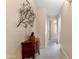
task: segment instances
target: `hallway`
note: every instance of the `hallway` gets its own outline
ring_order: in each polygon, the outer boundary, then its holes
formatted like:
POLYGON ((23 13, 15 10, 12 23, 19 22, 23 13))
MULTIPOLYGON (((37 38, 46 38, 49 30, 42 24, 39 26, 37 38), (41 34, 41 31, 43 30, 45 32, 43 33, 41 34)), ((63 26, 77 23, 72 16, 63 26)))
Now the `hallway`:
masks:
MULTIPOLYGON (((7 0, 6 5, 7 5, 6 8, 7 6, 6 13, 6 47, 7 45, 6 50, 7 51, 6 54, 7 55, 6 58, 9 59, 22 59, 22 50, 21 43, 26 41, 29 40, 30 35, 33 31, 35 35, 35 37, 40 39, 40 44, 39 44, 41 49, 40 50, 40 55, 35 58, 36 59, 65 59, 70 58, 68 59, 72 59, 72 0, 7 0), (64 58, 63 53, 61 53, 61 50, 59 44, 55 44, 58 43, 60 43, 61 46, 64 51, 65 55, 66 53, 67 58, 66 58, 64 58), (59 23, 59 19, 61 20, 60 25, 59 23), (19 28, 18 25, 18 24, 20 24, 19 28), (60 30, 58 29, 60 26, 60 30), (49 27, 48 25, 49 22, 49 27), (48 48, 43 48, 46 47, 48 48), (55 43, 53 42, 57 42, 55 43), (49 46, 48 44, 49 42, 49 46)), ((32 52, 36 51, 35 50, 33 51, 32 52)), ((31 52, 31 51, 29 52, 30 54, 31 52)), ((33 54, 32 56, 34 56, 33 54)))
POLYGON ((66 59, 64 57, 60 51, 60 45, 55 43, 51 43, 53 44, 50 44, 48 48, 42 49, 41 50, 40 54, 41 53, 39 56, 36 56, 36 59, 66 59))

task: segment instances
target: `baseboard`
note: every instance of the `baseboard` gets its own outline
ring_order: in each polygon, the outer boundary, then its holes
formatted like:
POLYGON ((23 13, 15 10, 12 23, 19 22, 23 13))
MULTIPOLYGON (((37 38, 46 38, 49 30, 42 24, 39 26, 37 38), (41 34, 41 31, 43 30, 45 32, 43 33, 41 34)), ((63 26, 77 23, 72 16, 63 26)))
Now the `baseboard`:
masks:
POLYGON ((19 56, 9 55, 5 57, 7 58, 5 59, 22 59, 20 56, 18 57, 19 56))
POLYGON ((65 59, 69 59, 69 57, 63 47, 61 45, 60 49, 61 53, 65 56, 65 59))
POLYGON ((7 57, 6 55, 6 59, 15 59, 17 57, 15 56, 8 55, 7 57))

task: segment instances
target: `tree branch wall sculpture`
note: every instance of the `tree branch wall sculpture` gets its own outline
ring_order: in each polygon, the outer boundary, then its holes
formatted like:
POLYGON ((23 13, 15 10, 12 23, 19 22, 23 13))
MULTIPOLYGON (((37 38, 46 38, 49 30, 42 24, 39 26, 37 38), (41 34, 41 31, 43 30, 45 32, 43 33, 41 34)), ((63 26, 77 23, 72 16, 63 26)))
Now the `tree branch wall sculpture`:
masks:
POLYGON ((19 10, 19 16, 20 14, 19 18, 19 22, 17 26, 18 27, 22 24, 24 24, 24 28, 28 28, 27 27, 29 24, 32 28, 33 26, 34 21, 35 17, 35 14, 33 10, 31 5, 30 4, 28 0, 25 0, 27 1, 23 3, 21 8, 19 10))

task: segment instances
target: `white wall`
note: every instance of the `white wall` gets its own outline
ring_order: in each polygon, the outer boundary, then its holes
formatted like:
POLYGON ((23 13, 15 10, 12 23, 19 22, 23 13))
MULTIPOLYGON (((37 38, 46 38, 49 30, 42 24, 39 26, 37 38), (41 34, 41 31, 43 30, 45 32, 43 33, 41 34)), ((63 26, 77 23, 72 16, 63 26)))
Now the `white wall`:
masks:
POLYGON ((66 2, 63 7, 61 15, 61 30, 60 39, 60 43, 64 50, 67 54, 69 58, 69 59, 73 59, 71 58, 72 56, 71 57, 72 54, 72 21, 71 8, 72 8, 70 4, 67 2, 66 2))
POLYGON ((50 35, 51 31, 51 22, 50 17, 47 17, 47 40, 49 44, 49 40, 51 39, 51 33, 50 35))
POLYGON ((47 35, 45 31, 45 27, 46 27, 45 23, 47 19, 46 12, 47 11, 43 8, 38 8, 37 11, 37 16, 36 25, 37 37, 41 38, 40 39, 41 46, 40 44, 41 48, 44 48, 45 46, 45 44, 48 44, 44 41, 48 39, 44 37, 46 36, 44 35, 47 35))
POLYGON ((60 43, 60 38, 61 26, 61 16, 59 16, 57 22, 57 33, 58 43, 60 43))
MULTIPOLYGON (((30 35, 31 31, 36 31, 35 28, 36 28, 35 25, 33 29, 29 29, 29 27, 27 30, 22 27, 21 26, 17 28, 16 25, 17 27, 18 21, 17 22, 19 15, 18 10, 21 6, 22 2, 26 0, 7 0, 7 5, 6 3, 7 6, 6 11, 7 9, 6 14, 6 24, 7 22, 6 27, 6 34, 7 32, 6 37, 6 42, 7 40, 6 49, 7 53, 6 56, 7 54, 7 59, 21 59, 21 42, 25 40, 25 36, 26 34, 30 35)), ((32 1, 30 0, 30 1, 32 4, 35 9, 34 3, 33 5, 33 0, 32 1)), ((35 19, 35 21, 36 21, 36 20, 35 19)))

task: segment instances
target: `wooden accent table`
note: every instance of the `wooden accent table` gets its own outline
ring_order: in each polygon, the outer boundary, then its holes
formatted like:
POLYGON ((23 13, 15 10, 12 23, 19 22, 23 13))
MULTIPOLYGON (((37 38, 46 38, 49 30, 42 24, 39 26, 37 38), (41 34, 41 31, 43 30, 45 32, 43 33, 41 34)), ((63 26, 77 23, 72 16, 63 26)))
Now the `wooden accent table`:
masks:
POLYGON ((21 43, 22 47, 22 59, 33 57, 31 58, 35 59, 35 53, 36 53, 40 54, 39 47, 40 43, 39 45, 39 40, 38 40, 34 42, 30 41, 23 42, 21 43))

